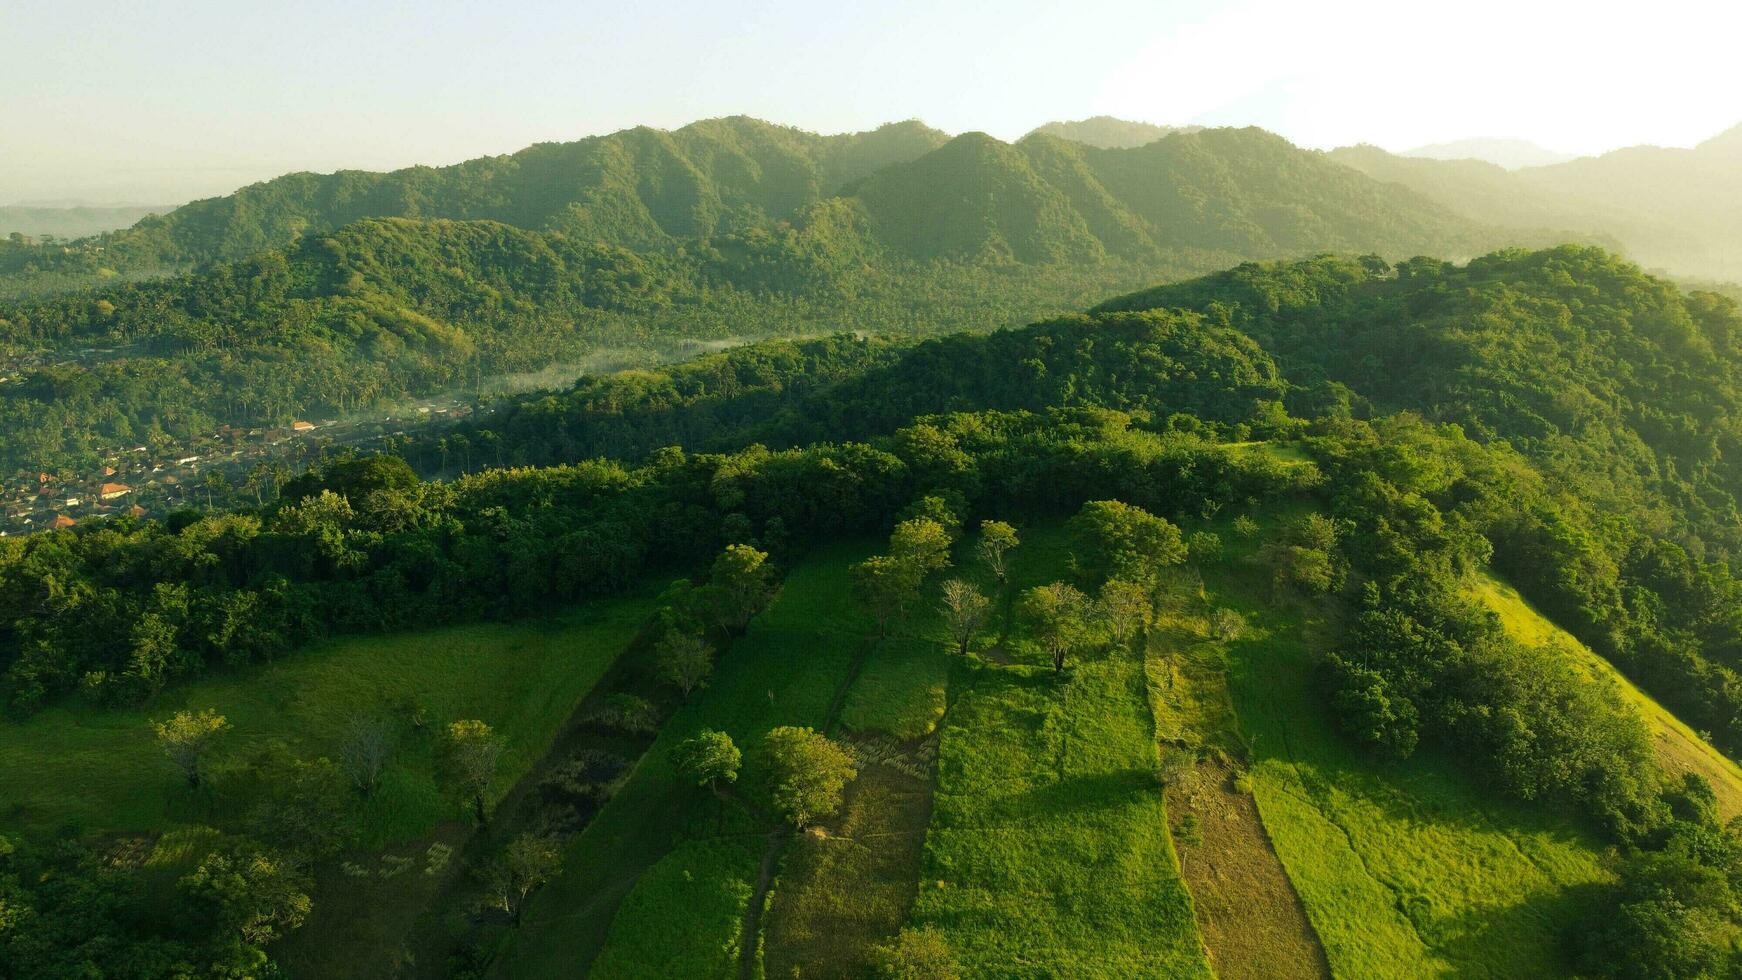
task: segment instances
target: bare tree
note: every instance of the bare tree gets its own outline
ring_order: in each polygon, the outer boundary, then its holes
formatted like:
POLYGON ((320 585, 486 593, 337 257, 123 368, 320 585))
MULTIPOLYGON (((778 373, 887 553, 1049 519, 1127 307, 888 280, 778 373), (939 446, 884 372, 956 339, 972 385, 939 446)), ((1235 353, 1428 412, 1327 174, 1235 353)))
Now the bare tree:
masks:
POLYGON ((979 559, 1002 585, 1007 582, 1009 567, 1009 554, 1019 543, 1018 535, 1012 526, 1004 522, 988 520, 981 523, 981 534, 976 546, 976 552, 979 559))
POLYGON ((1141 584, 1118 578, 1112 578, 1104 582, 1097 598, 1096 611, 1107 627, 1116 644, 1123 646, 1153 622, 1154 610, 1148 590, 1141 584))
POLYGON ((679 688, 686 700, 695 689, 704 685, 713 668, 712 651, 700 635, 673 630, 664 637, 655 648, 655 662, 660 678, 679 688))
POLYGON ((554 877, 561 868, 562 852, 551 838, 522 832, 511 841, 500 858, 489 865, 483 876, 497 906, 510 915, 517 925, 520 921, 525 901, 531 892, 554 877))
POLYGON ((345 770, 357 788, 365 795, 373 794, 392 749, 393 735, 391 723, 381 714, 357 714, 348 719, 341 735, 339 754, 345 770))
POLYGON ((959 579, 951 579, 942 583, 940 607, 951 636, 957 645, 957 653, 965 656, 975 636, 988 617, 992 605, 991 601, 972 584, 959 579))

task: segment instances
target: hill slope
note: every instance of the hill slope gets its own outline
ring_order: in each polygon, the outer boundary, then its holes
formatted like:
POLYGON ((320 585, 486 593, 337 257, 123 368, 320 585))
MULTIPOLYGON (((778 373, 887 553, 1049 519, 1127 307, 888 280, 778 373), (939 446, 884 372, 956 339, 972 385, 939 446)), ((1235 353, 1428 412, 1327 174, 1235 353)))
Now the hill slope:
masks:
POLYGON ((1333 150, 1331 157, 1378 179, 1400 183, 1471 219, 1516 228, 1548 226, 1613 238, 1637 261, 1683 275, 1733 280, 1742 278, 1742 241, 1734 231, 1742 217, 1742 126, 1688 149, 1641 146, 1545 166, 1532 166, 1510 172, 1478 166, 1468 160, 1409 160, 1367 146, 1333 150))

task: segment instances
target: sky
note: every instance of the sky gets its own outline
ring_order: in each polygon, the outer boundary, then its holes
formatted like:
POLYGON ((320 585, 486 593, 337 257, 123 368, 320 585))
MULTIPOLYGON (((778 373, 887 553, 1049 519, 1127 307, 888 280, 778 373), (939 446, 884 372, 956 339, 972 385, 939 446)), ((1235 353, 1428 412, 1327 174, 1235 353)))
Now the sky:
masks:
POLYGON ((1009 140, 1048 120, 1104 114, 1167 124, 1259 125, 1312 148, 1370 142, 1394 150, 1471 137, 1521 138, 1580 155, 1638 143, 1688 146, 1742 122, 1742 79, 1734 65, 1742 5, 1728 0, 1629 2, 1537 0, 1112 0, 961 2, 660 0, 462 2, 458 0, 0 0, 0 202, 177 203, 294 170, 375 169, 451 162, 643 124, 671 128, 699 118, 742 113, 826 133, 864 129, 911 117, 953 133, 978 129, 1009 140))

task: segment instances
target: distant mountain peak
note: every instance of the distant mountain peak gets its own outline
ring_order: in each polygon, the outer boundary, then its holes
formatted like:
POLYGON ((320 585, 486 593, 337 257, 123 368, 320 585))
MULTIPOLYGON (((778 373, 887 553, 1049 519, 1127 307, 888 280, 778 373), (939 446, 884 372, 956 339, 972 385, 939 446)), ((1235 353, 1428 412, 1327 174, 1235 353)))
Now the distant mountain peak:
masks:
POLYGON ((1049 122, 1031 131, 1028 135, 1044 134, 1101 148, 1131 148, 1145 145, 1179 132, 1194 132, 1202 128, 1197 126, 1175 127, 1120 119, 1106 114, 1080 120, 1049 122))
POLYGON ((1526 140, 1497 138, 1474 138, 1423 146, 1404 152, 1400 156, 1447 160, 1472 159, 1489 162, 1510 170, 1563 163, 1575 159, 1574 155, 1552 150, 1526 140))

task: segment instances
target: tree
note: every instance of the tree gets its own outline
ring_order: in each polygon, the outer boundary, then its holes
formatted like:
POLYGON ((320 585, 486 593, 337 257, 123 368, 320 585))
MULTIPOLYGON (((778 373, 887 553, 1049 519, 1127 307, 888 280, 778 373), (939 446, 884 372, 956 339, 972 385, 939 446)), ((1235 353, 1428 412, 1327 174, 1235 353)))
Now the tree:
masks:
POLYGON ((251 798, 255 801, 245 817, 249 835, 257 839, 271 842, 275 848, 303 861, 327 857, 342 849, 352 830, 350 815, 353 802, 339 767, 324 757, 300 759, 281 743, 273 743, 253 754, 246 769, 243 798, 251 798))
POLYGON ((502 742, 487 723, 473 719, 453 721, 446 730, 444 742, 444 763, 448 779, 457 794, 471 801, 477 822, 481 825, 487 824, 485 795, 494 776, 504 747, 502 742))
POLYGON ((489 865, 483 877, 498 907, 509 914, 516 925, 520 923, 525 901, 531 892, 550 880, 560 871, 562 860, 561 850, 552 838, 523 832, 512 839, 501 856, 489 865))
POLYGON ((1218 607, 1209 616, 1209 628, 1211 637, 1217 640, 1226 641, 1237 639, 1244 633, 1246 624, 1243 616, 1237 611, 1228 607, 1218 607))
POLYGON ((878 976, 890 980, 961 980, 961 969, 941 930, 928 926, 903 928, 892 942, 875 948, 874 955, 878 976))
POLYGON ((1096 601, 1096 611, 1105 624, 1114 642, 1122 647, 1152 624, 1154 617, 1154 607, 1148 591, 1141 584, 1118 578, 1110 578, 1103 583, 1096 601))
POLYGON ((701 785, 706 785, 717 795, 722 795, 725 786, 736 782, 742 761, 741 752, 728 734, 713 729, 705 729, 697 735, 680 743, 675 751, 674 762, 681 774, 701 785))
POLYGON ((661 679, 676 686, 687 699, 694 690, 704 685, 713 667, 712 650, 700 635, 673 630, 668 632, 655 647, 655 666, 661 679))
POLYGON ((1080 572, 1092 582, 1100 582, 1111 576, 1137 582, 1152 590, 1159 585, 1161 568, 1181 563, 1188 554, 1179 527, 1138 507, 1114 499, 1088 502, 1067 524, 1073 543, 1073 555, 1080 572))
POLYGON ((186 711, 178 712, 166 721, 154 722, 152 726, 160 745, 167 756, 184 775, 190 787, 199 787, 201 780, 200 763, 213 740, 230 726, 225 717, 208 708, 196 714, 186 711))
POLYGON ((1010 552, 1020 544, 1016 529, 1006 522, 987 520, 980 524, 980 536, 976 546, 976 554, 980 561, 1002 586, 1007 582, 1010 552))
POLYGON ((949 634, 956 644, 958 655, 966 655, 974 637, 989 615, 992 602, 971 583, 958 579, 951 579, 942 583, 940 605, 949 634))
POLYGON ((303 923, 312 908, 308 880, 284 860, 252 842, 237 839, 222 846, 206 856, 195 870, 178 881, 180 892, 219 929, 233 930, 244 942, 257 948, 264 946, 303 923))
POLYGON ((856 596, 872 611, 877 621, 879 638, 887 636, 889 622, 918 596, 925 572, 916 562, 889 556, 874 556, 852 566, 850 571, 856 596))
POLYGON ((226 491, 230 484, 228 473, 221 469, 214 468, 206 471, 203 477, 202 482, 206 492, 209 510, 214 506, 214 495, 226 491))
POLYGON ((756 614, 765 606, 772 594, 772 569, 767 565, 768 554, 744 544, 731 544, 726 547, 713 563, 709 582, 717 598, 717 617, 720 627, 730 633, 741 633, 756 614))
POLYGON ((1085 616, 1089 606, 1088 599, 1081 591, 1066 583, 1057 582, 1033 588, 1024 592, 1019 607, 1019 616, 1036 639, 1048 652, 1055 670, 1062 671, 1068 655, 1087 639, 1085 616))
POLYGON ((1192 533, 1187 539, 1187 550, 1190 561, 1200 566, 1217 562, 1222 557, 1223 547, 1220 536, 1213 532, 1201 530, 1192 533))
POLYGON ((890 556, 900 560, 912 561, 920 570, 922 578, 931 572, 949 567, 951 540, 948 530, 938 521, 924 517, 916 517, 897 524, 890 538, 890 556))
POLYGON ((365 796, 371 795, 378 786, 380 777, 392 749, 393 735, 391 723, 382 714, 367 713, 352 715, 347 721, 341 734, 338 752, 343 768, 355 787, 365 796))
POLYGON ((839 809, 844 786, 858 775, 852 757, 839 745, 810 728, 785 726, 773 729, 765 737, 763 747, 766 758, 771 802, 780 814, 801 829, 817 817, 835 813, 839 809))
POLYGON ((1588 975, 1636 980, 1702 980, 1733 975, 1736 958, 1729 937, 1734 931, 1736 896, 1732 884, 1735 841, 1691 849, 1684 845, 1685 831, 1672 838, 1665 852, 1637 854, 1622 867, 1620 880, 1578 928, 1579 965, 1588 975), (1719 861, 1716 867, 1701 859, 1703 850, 1719 861))

